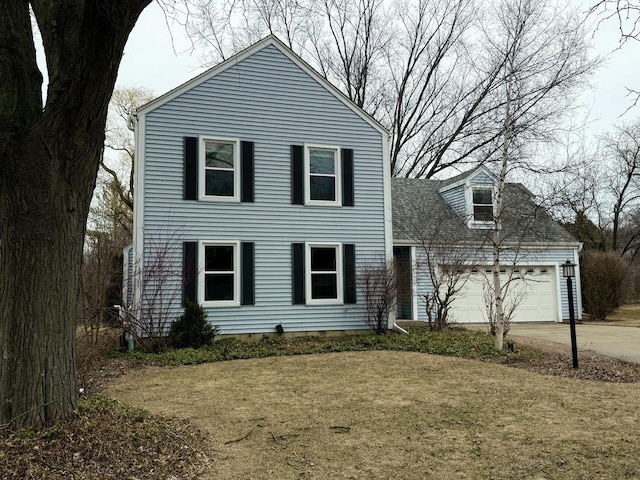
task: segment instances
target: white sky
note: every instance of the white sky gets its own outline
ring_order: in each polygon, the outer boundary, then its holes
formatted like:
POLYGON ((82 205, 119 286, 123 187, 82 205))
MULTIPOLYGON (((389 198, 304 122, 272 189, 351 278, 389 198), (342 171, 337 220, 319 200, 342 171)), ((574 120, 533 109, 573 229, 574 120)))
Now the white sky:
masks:
MULTIPOLYGON (((165 18, 159 7, 154 1, 142 14, 129 39, 118 75, 117 86, 124 87, 140 86, 151 90, 157 95, 161 95, 187 81, 203 71, 198 54, 190 51, 191 44, 180 25, 167 26, 165 18)), ((640 105, 623 114, 632 103, 632 99, 626 95, 625 87, 640 89, 640 42, 632 41, 624 45, 622 49, 615 51, 618 46, 619 34, 616 23, 611 21, 601 25, 593 37, 594 53, 603 56, 607 56, 607 61, 591 79, 592 88, 584 92, 580 98, 585 107, 585 115, 576 119, 576 123, 583 122, 588 110, 589 131, 593 136, 610 129, 616 122, 633 120, 640 115, 640 105)), ((570 0, 580 8, 585 8, 593 2, 585 0, 570 0)))

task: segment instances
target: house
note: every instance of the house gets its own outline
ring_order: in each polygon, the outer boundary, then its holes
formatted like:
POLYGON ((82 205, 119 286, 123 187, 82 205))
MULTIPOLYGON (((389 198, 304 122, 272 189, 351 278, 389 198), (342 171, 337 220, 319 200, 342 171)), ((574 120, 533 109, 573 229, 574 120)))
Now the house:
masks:
MULTIPOLYGON (((395 257, 409 264, 409 289, 399 301, 399 318, 426 319, 419 300, 429 286, 420 270, 420 250, 406 227, 427 208, 429 219, 443 221, 440 231, 478 251, 486 249, 487 220, 491 218, 494 180, 486 169, 477 169, 446 181, 391 179, 388 132, 273 36, 269 36, 172 91, 139 108, 133 120, 136 142, 134 229, 133 244, 125 250, 125 277, 123 298, 141 325, 165 331, 182 312, 187 299, 199 302, 222 334, 253 334, 368 330, 369 326, 355 277, 359 267, 377 259, 388 263, 395 257)), ((548 305, 548 309, 522 319, 559 320, 565 317, 566 296, 558 276, 558 265, 569 258, 577 262, 578 244, 545 214, 540 216, 519 245, 524 247, 510 268, 531 270, 537 277, 531 303, 548 305)), ((453 311, 458 321, 480 321, 478 288, 471 278, 453 311)), ((488 267, 484 258, 469 257, 470 275, 488 267)), ((395 326, 395 311, 388 320, 389 329, 395 326)), ((520 186, 517 194, 530 197, 520 186)), ((503 231, 512 231, 505 220, 503 231)))
MULTIPOLYGON (((447 258, 465 271, 461 278, 461 289, 454 297, 449 318, 458 323, 473 323, 487 320, 487 309, 485 305, 487 289, 492 287, 493 269, 493 222, 498 181, 486 167, 479 167, 446 180, 434 180, 393 178, 392 184, 394 254, 396 261, 412 267, 400 269, 405 278, 400 280, 405 287, 398 301, 398 318, 427 320, 423 293, 433 290, 425 259, 432 249, 444 249, 440 263, 447 263, 447 258)), ((569 260, 577 265, 580 244, 556 222, 535 202, 532 194, 523 185, 506 183, 504 190, 502 214, 500 218, 499 238, 496 246, 501 257, 500 271, 503 287, 507 284, 506 303, 513 305, 515 309, 512 321, 562 321, 570 318, 567 287, 562 275, 561 264, 569 260)), ((574 282, 573 298, 578 301, 577 316, 581 313, 579 272, 574 282)))
POLYGON ((165 329, 179 315, 187 298, 199 302, 222 334, 286 332, 350 331, 368 328, 356 291, 355 274, 358 265, 370 258, 392 259, 390 166, 388 132, 272 35, 139 109, 134 119, 136 143, 134 229, 133 245, 125 252, 127 277, 133 280, 125 290, 133 305, 140 305, 138 316, 153 318, 165 329))

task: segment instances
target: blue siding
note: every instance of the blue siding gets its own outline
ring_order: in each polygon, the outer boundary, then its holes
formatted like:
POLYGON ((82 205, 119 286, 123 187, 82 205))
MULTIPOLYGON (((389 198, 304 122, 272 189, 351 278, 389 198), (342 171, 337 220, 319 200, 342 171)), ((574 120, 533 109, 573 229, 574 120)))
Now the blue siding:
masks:
MULTIPOLYGON (((169 268, 178 271, 182 264, 182 241, 219 240, 255 242, 255 305, 207 309, 209 320, 225 334, 274 332, 276 324, 282 323, 285 331, 343 330, 367 328, 360 305, 309 306, 292 304, 291 243, 313 241, 355 243, 358 262, 385 252, 383 186, 383 135, 366 122, 273 46, 268 46, 212 78, 146 114, 144 218, 145 254, 147 258, 168 238, 171 245, 167 253, 169 268), (255 203, 215 203, 183 200, 183 137, 200 135, 230 137, 255 142, 255 203), (304 143, 331 145, 354 149, 355 207, 327 207, 291 205, 290 145, 304 143)), ((175 274, 165 288, 177 298, 181 289, 181 277, 175 274)), ((181 301, 175 297, 168 308, 172 317, 180 315, 181 301)))
POLYGON ((449 204, 456 214, 463 218, 467 218, 467 211, 465 195, 465 189, 463 184, 459 186, 446 191, 442 192, 441 195, 445 201, 449 204))
POLYGON ((471 187, 482 186, 494 186, 494 181, 491 176, 489 176, 484 170, 479 170, 473 177, 469 179, 469 183, 471 187))

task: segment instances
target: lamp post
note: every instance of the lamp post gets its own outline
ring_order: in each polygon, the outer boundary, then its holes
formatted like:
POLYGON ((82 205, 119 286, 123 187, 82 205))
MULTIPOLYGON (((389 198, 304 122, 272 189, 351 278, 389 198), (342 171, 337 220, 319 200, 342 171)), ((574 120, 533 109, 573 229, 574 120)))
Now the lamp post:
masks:
POLYGON ((575 275, 575 265, 568 259, 562 266, 563 277, 567 278, 567 287, 569 307, 570 327, 572 352, 573 366, 574 369, 578 368, 578 361, 577 346, 576 333, 575 318, 573 294, 572 279, 575 275))

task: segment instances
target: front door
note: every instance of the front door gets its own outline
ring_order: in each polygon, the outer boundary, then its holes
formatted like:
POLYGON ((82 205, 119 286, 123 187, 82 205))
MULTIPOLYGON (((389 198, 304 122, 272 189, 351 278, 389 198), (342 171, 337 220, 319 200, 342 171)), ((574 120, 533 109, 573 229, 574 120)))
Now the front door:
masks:
POLYGON ((411 247, 407 246, 393 247, 394 259, 394 265, 396 277, 397 299, 397 319, 413 319, 412 304, 412 272, 411 247))

